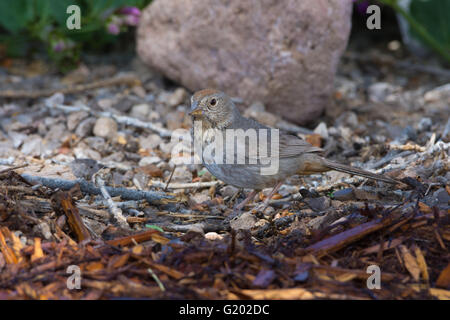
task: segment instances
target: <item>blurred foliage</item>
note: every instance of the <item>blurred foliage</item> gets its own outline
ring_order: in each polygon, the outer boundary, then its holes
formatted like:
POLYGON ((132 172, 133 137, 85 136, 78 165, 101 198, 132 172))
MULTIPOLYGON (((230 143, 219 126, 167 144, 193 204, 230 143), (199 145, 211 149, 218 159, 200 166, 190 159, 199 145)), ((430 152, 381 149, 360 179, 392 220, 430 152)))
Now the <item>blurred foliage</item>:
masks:
POLYGON ((450 0, 411 0, 408 11, 401 7, 398 0, 378 0, 381 2, 390 6, 400 14, 409 24, 412 35, 441 55, 445 59, 450 62, 450 0))
MULTIPOLYGON (((435 39, 450 53, 450 0, 413 0, 410 5, 410 15, 415 18, 417 22, 424 26, 435 39)), ((420 36, 416 34, 416 37, 420 38, 420 36)))
POLYGON ((62 69, 67 69, 73 66, 78 61, 81 50, 86 51, 103 51, 108 49, 111 45, 124 40, 129 27, 135 25, 139 18, 120 11, 127 8, 135 9, 140 15, 138 8, 142 9, 152 0, 97 0, 93 1, 87 0, 14 0, 12 1, 0 1, 0 42, 8 56, 23 57, 32 52, 42 50, 43 44, 50 58, 56 62, 62 69), (66 12, 67 8, 74 4, 81 8, 81 29, 69 30, 66 25, 67 19, 72 15, 66 12), (137 18, 137 21, 125 22, 125 18, 137 18))

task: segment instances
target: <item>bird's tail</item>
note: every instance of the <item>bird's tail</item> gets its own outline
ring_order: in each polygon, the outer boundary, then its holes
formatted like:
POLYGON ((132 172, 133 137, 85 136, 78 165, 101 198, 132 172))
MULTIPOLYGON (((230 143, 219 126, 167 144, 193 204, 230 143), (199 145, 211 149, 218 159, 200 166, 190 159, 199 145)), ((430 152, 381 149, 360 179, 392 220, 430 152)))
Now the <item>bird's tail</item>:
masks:
POLYGON ((368 171, 353 167, 334 162, 331 161, 326 159, 323 159, 323 165, 328 168, 334 170, 346 173, 360 176, 376 180, 382 181, 387 183, 396 184, 400 182, 396 180, 382 175, 373 173, 368 171))

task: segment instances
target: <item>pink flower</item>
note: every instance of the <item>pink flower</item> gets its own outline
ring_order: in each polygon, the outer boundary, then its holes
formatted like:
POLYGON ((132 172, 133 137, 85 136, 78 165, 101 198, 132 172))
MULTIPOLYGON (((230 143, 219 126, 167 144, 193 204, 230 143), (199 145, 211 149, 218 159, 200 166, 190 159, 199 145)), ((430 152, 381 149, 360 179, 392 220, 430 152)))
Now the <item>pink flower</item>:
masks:
POLYGON ((57 42, 53 44, 52 48, 54 52, 60 52, 64 50, 65 48, 65 44, 63 40, 61 40, 57 41, 57 42))
POLYGON ((126 24, 130 26, 137 26, 140 18, 134 15, 127 15, 123 17, 125 18, 124 19, 125 23, 126 24))
POLYGON ((120 13, 124 15, 129 15, 137 17, 140 17, 141 13, 141 12, 137 7, 133 7, 129 6, 130 7, 124 7, 119 10, 120 13))
POLYGON ((113 35, 116 35, 120 33, 120 28, 117 24, 113 23, 109 23, 107 27, 108 34, 109 33, 113 35))

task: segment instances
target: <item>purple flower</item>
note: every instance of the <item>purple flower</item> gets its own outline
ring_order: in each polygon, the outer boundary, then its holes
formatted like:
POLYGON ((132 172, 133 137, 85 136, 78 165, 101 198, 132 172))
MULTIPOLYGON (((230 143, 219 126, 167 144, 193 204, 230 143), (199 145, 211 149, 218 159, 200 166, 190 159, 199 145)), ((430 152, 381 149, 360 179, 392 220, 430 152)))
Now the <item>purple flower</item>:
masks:
POLYGON ((57 41, 57 42, 53 44, 52 48, 54 52, 60 52, 64 50, 66 46, 65 45, 64 41, 62 40, 61 40, 57 41))
POLYGON ((119 14, 120 13, 124 15, 129 15, 137 17, 140 17, 141 13, 141 12, 137 7, 133 7, 129 6, 130 7, 124 7, 119 10, 119 14))
POLYGON ((113 34, 111 35, 116 35, 120 33, 120 28, 117 24, 113 23, 110 23, 107 25, 107 29, 108 33, 113 34))
POLYGON ((134 15, 126 15, 125 17, 124 15, 124 20, 125 24, 129 25, 130 26, 137 26, 140 18, 134 15))

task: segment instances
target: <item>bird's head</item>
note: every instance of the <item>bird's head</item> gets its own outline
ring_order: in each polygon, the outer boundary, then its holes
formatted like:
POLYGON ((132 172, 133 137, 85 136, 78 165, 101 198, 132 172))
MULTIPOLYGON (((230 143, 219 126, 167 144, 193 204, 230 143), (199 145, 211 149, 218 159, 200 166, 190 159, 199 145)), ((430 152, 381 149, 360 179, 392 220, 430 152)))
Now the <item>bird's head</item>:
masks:
POLYGON ((208 121, 212 127, 220 129, 226 128, 233 120, 235 116, 239 116, 239 112, 230 97, 224 93, 215 89, 206 89, 195 92, 191 99, 191 110, 190 115, 196 120, 208 121))

